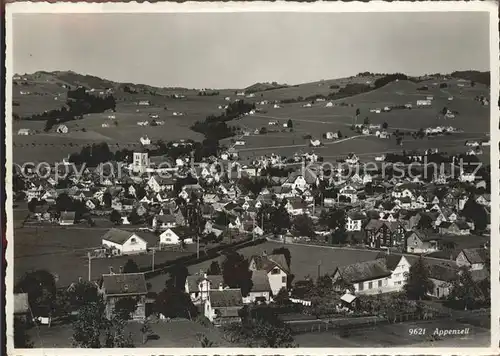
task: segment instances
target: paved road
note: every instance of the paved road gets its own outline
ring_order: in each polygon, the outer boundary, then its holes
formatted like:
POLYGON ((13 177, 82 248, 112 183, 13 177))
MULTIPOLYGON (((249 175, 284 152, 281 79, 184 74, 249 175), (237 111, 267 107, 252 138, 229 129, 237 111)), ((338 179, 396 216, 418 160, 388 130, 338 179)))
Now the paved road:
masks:
MULTIPOLYGON (((247 151, 264 150, 273 149, 290 148, 307 147, 310 145, 306 144, 296 144, 294 145, 269 146, 262 147, 248 148, 240 149, 237 151, 247 151)), ((366 135, 357 135, 355 136, 351 136, 347 138, 341 139, 335 141, 327 142, 323 143, 324 147, 326 145, 331 145, 336 144, 353 139, 361 137, 366 137, 366 135)), ((322 147, 323 146, 317 146, 319 147, 312 147, 317 149, 322 147)))

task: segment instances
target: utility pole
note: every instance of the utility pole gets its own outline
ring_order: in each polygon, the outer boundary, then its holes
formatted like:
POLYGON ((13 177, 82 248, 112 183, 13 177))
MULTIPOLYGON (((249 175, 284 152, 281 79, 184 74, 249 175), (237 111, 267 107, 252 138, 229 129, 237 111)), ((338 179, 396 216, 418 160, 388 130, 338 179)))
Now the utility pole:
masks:
POLYGON ((152 252, 152 271, 154 271, 155 265, 155 253, 156 249, 153 249, 152 252))
POLYGON ((318 263, 318 264, 317 268, 318 266, 317 276, 318 280, 320 278, 321 268, 321 259, 318 263))
POLYGON ((200 256, 199 255, 199 233, 197 233, 197 258, 198 260, 200 256))
POLYGON ((92 259, 91 254, 89 251, 87 255, 88 259, 88 280, 90 283, 91 279, 91 261, 92 259))

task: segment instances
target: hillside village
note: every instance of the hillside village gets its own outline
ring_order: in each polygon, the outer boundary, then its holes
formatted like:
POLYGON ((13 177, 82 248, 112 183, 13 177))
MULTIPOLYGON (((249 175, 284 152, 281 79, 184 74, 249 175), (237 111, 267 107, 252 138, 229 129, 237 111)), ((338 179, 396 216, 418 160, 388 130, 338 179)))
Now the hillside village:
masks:
MULTIPOLYGON (((260 105, 240 99, 221 107, 223 114, 192 125, 207 138, 201 144, 191 139, 152 140, 146 135, 138 136, 138 145, 113 152, 106 142, 85 146, 78 153, 75 146, 63 163, 15 167, 13 181, 16 209, 27 209, 18 229, 29 230, 33 242, 53 239, 54 246, 68 246, 70 239, 80 233, 76 246, 70 246, 69 255, 56 256, 57 247, 47 251, 50 266, 32 262, 38 268, 16 267, 16 315, 25 322, 34 316, 38 324, 72 330, 65 319, 79 319, 95 313, 82 298, 103 299, 101 316, 140 323, 145 345, 151 333, 149 322, 167 323, 186 318, 208 328, 214 326, 231 337, 217 342, 234 346, 251 343, 244 335, 269 343, 266 333, 283 333, 281 346, 295 346, 294 336, 318 330, 344 330, 337 320, 348 318, 353 325, 414 320, 455 319, 458 312, 489 309, 490 287, 491 178, 489 166, 479 164, 480 147, 489 146, 489 139, 466 141, 461 152, 448 153, 435 149, 405 151, 399 130, 389 133, 388 124, 352 123, 352 132, 387 140, 395 134, 399 148, 384 154, 374 162, 353 151, 331 163, 316 150, 325 141, 341 141, 342 132, 327 131, 321 139, 306 136, 309 146, 291 155, 273 153, 243 157, 247 128, 227 145, 225 139, 236 135, 224 122, 241 120, 257 113, 260 105), (328 261, 314 257, 318 250, 326 251, 328 261), (32 280, 41 280, 40 289, 33 286, 32 280), (226 129, 228 137, 217 136, 226 129)), ((452 125, 441 125, 407 133, 415 140, 457 131, 452 125)), ((138 121, 136 126, 165 125, 151 113, 148 121, 138 121)), ((84 95, 106 96, 107 90, 87 89, 84 95)), ((291 118, 281 126, 290 132, 297 123, 291 118)), ((67 125, 55 125, 57 134, 68 133, 67 125)), ((410 107, 374 109, 374 114, 410 107)), ((206 335, 200 338, 201 345, 213 343, 206 335)), ((149 100, 138 100, 136 106, 150 106, 149 100)), ((282 125, 276 120, 267 120, 269 127, 282 125)), ((318 97, 313 104, 330 107, 318 97)), ((454 115, 446 109, 442 115, 454 115)), ((283 102, 272 107, 279 110, 283 102)))

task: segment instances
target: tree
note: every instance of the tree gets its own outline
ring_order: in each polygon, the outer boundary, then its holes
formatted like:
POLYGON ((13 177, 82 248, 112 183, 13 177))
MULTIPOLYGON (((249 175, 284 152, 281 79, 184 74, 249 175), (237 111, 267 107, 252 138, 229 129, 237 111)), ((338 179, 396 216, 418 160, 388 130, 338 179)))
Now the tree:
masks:
POLYGON ((149 338, 152 332, 152 330, 151 325, 150 325, 148 320, 146 319, 142 322, 140 330, 142 335, 142 344, 145 344, 149 338))
POLYGON ((466 218, 470 220, 474 223, 474 227, 476 231, 484 231, 488 223, 488 218, 485 210, 483 206, 476 202, 476 200, 472 194, 463 206, 462 215, 466 218))
POLYGON ((166 284, 165 282, 166 287, 171 287, 176 288, 180 290, 184 290, 186 279, 189 274, 188 270, 186 266, 179 264, 175 264, 169 271, 167 277, 166 284))
POLYGON ((293 127, 293 123, 291 119, 288 119, 287 124, 287 128, 292 129, 293 127))
POLYGON ((134 312, 136 311, 137 307, 137 302, 136 298, 131 297, 128 297, 124 298, 119 298, 116 302, 114 306, 114 312, 117 317, 122 320, 130 320, 134 312))
POLYGON ((274 248, 271 254, 275 255, 279 255, 280 254, 284 255, 284 256, 289 269, 291 266, 291 254, 288 248, 287 248, 284 247, 274 248))
POLYGON ((326 226, 331 229, 334 230, 341 228, 344 228, 347 222, 347 217, 346 213, 344 209, 331 209, 328 211, 323 211, 320 216, 319 222, 324 226, 326 226))
POLYGON ((123 273, 136 273, 140 272, 139 269, 139 268, 135 261, 129 258, 123 268, 123 273))
POLYGON ((209 348, 214 347, 214 342, 211 341, 206 335, 200 334, 198 335, 197 336, 199 341, 202 348, 209 348))
POLYGON ((28 203, 28 209, 31 213, 35 212, 35 210, 39 203, 38 199, 34 198, 32 198, 28 203))
POLYGON ((473 308, 476 303, 484 303, 489 297, 484 294, 484 292, 480 286, 472 277, 470 270, 464 267, 460 269, 458 278, 453 282, 452 286, 448 299, 452 301, 458 302, 463 305, 464 310, 471 308, 473 308))
POLYGON ((406 277, 406 283, 404 289, 408 298, 414 300, 422 300, 428 293, 432 291, 434 285, 430 278, 429 268, 425 263, 421 256, 411 267, 406 277))
POLYGON ((176 318, 176 317, 192 319, 197 316, 197 309, 192 302, 190 296, 182 290, 179 289, 172 286, 168 286, 156 296, 154 307, 155 311, 160 313, 169 318, 176 318))
POLYGON ((77 347, 88 348, 101 348, 101 343, 100 337, 102 331, 107 328, 109 324, 107 319, 105 317, 105 304, 101 301, 86 304, 79 308, 77 317, 73 324, 73 342, 77 347))
POLYGON ((133 225, 136 225, 141 223, 141 218, 138 214, 136 210, 137 209, 133 209, 130 213, 128 217, 129 222, 133 225))
POLYGON ((31 342, 30 338, 27 333, 27 327, 26 322, 23 321, 17 318, 14 318, 14 344, 15 348, 31 348, 33 347, 33 343, 31 342))
POLYGON ((110 208, 112 204, 112 197, 110 193, 106 191, 103 195, 103 202, 106 208, 110 208))
POLYGON ((307 215, 303 214, 298 216, 293 220, 293 226, 296 231, 302 236, 306 236, 311 237, 315 236, 313 222, 311 218, 307 215))
POLYGON ((306 279, 295 282, 292 292, 292 295, 298 298, 306 298, 310 297, 313 292, 315 288, 313 280, 310 278, 306 277, 306 279))
POLYGON ((65 211, 73 211, 74 209, 74 203, 67 193, 60 193, 56 199, 56 209, 58 212, 65 211))
POLYGON ((117 210, 113 210, 110 215, 110 221, 114 223, 116 225, 120 225, 122 221, 121 216, 121 215, 117 210))
POLYGON ((428 229, 432 229, 432 225, 433 221, 431 217, 427 214, 421 214, 417 227, 422 230, 428 229))
POLYGON ((226 255, 225 259, 222 264, 222 273, 225 284, 232 288, 240 288, 243 296, 246 297, 249 293, 253 285, 252 278, 252 273, 249 269, 249 261, 241 255, 236 252, 231 252, 226 255))
POLYGON ((343 136, 340 130, 338 130, 337 135, 340 140, 343 136))
POLYGON ((70 306, 75 309, 78 309, 87 304, 99 302, 101 299, 99 295, 97 287, 95 284, 88 281, 80 281, 74 284, 66 291, 66 295, 68 299, 70 306))
POLYGON ((216 260, 214 260, 210 265, 207 271, 207 275, 221 275, 222 271, 218 261, 216 260))
POLYGON ((287 304, 289 301, 289 295, 287 289, 284 287, 283 286, 273 298, 275 303, 279 304, 280 305, 287 304))
POLYGON ((389 129, 388 128, 388 124, 389 123, 385 122, 382 124, 382 128, 385 130, 389 129))
POLYGON ((291 227, 291 221, 290 216, 288 212, 285 207, 286 202, 284 200, 278 208, 273 210, 271 214, 271 220, 273 228, 273 233, 279 234, 287 230, 291 227))
POLYGON ((56 283, 53 275, 49 272, 45 270, 34 270, 36 271, 26 273, 17 284, 15 288, 16 293, 28 293, 28 299, 31 311, 35 317, 42 316, 49 316, 53 313, 55 296, 56 296, 56 283))
POLYGON ((363 121, 364 125, 369 125, 370 123, 370 121, 368 117, 365 117, 364 122, 363 121))

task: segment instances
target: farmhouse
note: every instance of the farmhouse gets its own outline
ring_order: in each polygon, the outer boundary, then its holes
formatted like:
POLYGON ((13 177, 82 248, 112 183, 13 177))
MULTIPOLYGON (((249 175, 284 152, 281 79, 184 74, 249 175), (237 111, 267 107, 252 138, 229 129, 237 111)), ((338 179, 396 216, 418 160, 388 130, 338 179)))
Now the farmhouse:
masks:
POLYGON ((484 269, 489 262, 489 251, 484 248, 472 248, 470 249, 463 249, 459 254, 456 259, 456 263, 458 267, 466 267, 472 270, 480 270, 484 269))
POLYGON ((151 141, 147 135, 140 137, 140 143, 145 146, 151 144, 151 141))
POLYGON ((326 132, 325 137, 325 138, 329 140, 334 139, 338 139, 338 133, 330 132, 326 132))
POLYGON ((243 299, 240 289, 224 289, 220 288, 217 290, 210 290, 208 294, 208 298, 205 302, 204 309, 204 315, 215 325, 222 325, 232 323, 237 323, 241 322, 240 311, 243 307, 243 299))
POLYGON ((75 212, 71 212, 65 211, 63 213, 62 211, 59 220, 59 225, 73 225, 75 222, 75 212))
POLYGON ((417 100, 417 103, 416 101, 417 106, 430 106, 431 104, 431 100, 417 100))
POLYGON ((190 297, 193 304, 198 305, 203 304, 208 298, 210 290, 217 290, 224 285, 223 276, 221 275, 207 275, 206 273, 201 276, 197 275, 187 276, 185 284, 185 291, 190 297))
POLYGON ((410 231, 405 235, 406 241, 406 248, 407 252, 412 253, 429 253, 434 252, 439 250, 439 239, 435 237, 431 236, 426 236, 422 234, 418 233, 414 231, 410 231))
POLYGON ((62 124, 58 126, 56 130, 57 133, 65 134, 69 131, 67 126, 63 124, 62 124))
POLYGON ((18 130, 18 135, 31 135, 33 134, 32 130, 24 128, 18 130))
POLYGON ((325 107, 332 107, 335 105, 331 102, 327 102, 329 103, 326 103, 325 107))
POLYGON ((14 318, 24 323, 29 322, 27 321, 31 319, 30 316, 31 315, 29 302, 28 297, 28 293, 14 293, 14 318))
POLYGON ((241 140, 237 140, 234 145, 237 146, 244 146, 246 144, 245 141, 241 140))
POLYGON ((183 227, 173 227, 171 228, 167 228, 160 236, 160 245, 168 245, 179 244, 182 242, 189 244, 193 243, 193 238, 194 234, 189 228, 183 227))
POLYGON ((307 103, 302 106, 302 107, 306 108, 310 108, 312 106, 311 103, 307 103))
POLYGON ((152 103, 148 100, 140 100, 138 103, 139 106, 150 106, 151 104, 152 103))
POLYGON ((318 147, 321 146, 321 141, 317 139, 311 139, 310 142, 310 146, 314 147, 318 147))
POLYGON ((271 289, 267 272, 266 270, 253 270, 252 273, 252 287, 247 297, 242 298, 245 304, 256 303, 269 303, 271 295, 271 289))
POLYGON ((366 216, 359 212, 351 212, 347 214, 346 226, 346 230, 349 231, 361 231, 362 227, 362 223, 366 218, 366 216))
POLYGON ((290 269, 284 255, 278 254, 268 255, 264 252, 262 255, 258 255, 254 256, 250 259, 249 268, 252 271, 266 271, 271 290, 274 296, 278 293, 281 288, 287 288, 287 278, 290 273, 290 269))
POLYGON ((131 254, 142 253, 147 251, 147 241, 132 232, 119 229, 115 228, 112 228, 102 236, 102 245, 107 248, 111 250, 116 254, 120 254, 124 255, 131 254))
POLYGON ((146 302, 147 288, 144 273, 129 273, 125 274, 104 274, 102 277, 102 284, 99 290, 105 301, 105 314, 108 319, 111 319, 114 313, 115 306, 118 301, 122 299, 129 298, 135 299, 137 303, 137 307, 130 317, 135 320, 144 320, 146 316, 146 302))
POLYGON ((469 225, 465 222, 461 221, 450 222, 444 221, 438 226, 439 232, 440 234, 447 235, 470 235, 470 231, 471 229, 469 225))
POLYGON ((388 269, 384 260, 380 259, 370 261, 362 262, 340 267, 337 267, 332 277, 334 288, 340 289, 347 284, 354 289, 355 293, 360 294, 373 294, 378 293, 389 286, 389 280, 392 274, 392 272, 388 269))

